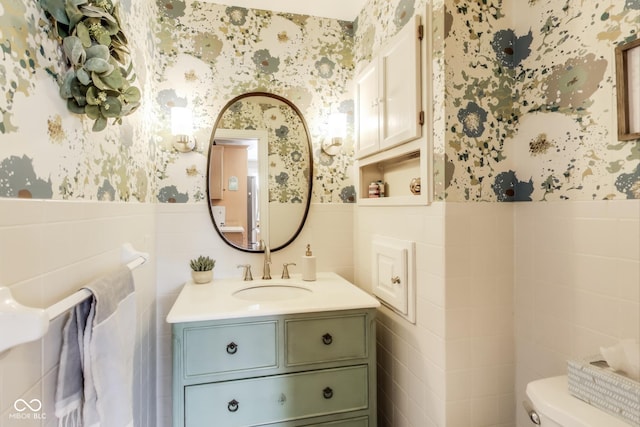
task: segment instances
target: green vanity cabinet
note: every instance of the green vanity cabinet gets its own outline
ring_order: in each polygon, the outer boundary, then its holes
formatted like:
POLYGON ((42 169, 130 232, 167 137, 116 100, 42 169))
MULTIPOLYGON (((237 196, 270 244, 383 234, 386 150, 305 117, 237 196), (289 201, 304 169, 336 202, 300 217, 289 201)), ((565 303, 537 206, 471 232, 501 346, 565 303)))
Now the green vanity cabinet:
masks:
POLYGON ((290 427, 376 427, 376 414, 375 309, 356 309, 319 313, 303 313, 282 315, 173 323, 173 427, 247 427, 251 426, 290 427))

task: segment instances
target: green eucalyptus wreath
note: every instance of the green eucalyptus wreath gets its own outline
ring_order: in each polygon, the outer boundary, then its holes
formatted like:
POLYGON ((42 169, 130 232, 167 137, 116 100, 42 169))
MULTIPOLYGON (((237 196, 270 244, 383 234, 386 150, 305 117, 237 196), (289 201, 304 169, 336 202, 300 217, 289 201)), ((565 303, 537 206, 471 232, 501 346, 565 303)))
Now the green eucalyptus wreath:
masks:
POLYGON ((60 89, 60 96, 67 100, 67 107, 72 113, 85 114, 94 121, 92 130, 97 132, 105 129, 109 118, 113 118, 113 123, 122 124, 122 117, 134 112, 140 104, 141 92, 137 87, 132 85, 135 79, 130 59, 127 39, 121 28, 119 14, 119 7, 113 0, 38 0, 52 22, 55 34, 62 42, 63 51, 70 68, 62 78, 60 89))

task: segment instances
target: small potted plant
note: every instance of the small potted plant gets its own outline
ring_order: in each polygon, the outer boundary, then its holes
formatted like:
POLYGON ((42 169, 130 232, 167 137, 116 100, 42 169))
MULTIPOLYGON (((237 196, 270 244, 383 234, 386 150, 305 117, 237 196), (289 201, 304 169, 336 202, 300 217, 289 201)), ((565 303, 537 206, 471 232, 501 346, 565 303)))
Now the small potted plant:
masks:
POLYGON ((207 256, 199 256, 199 257, 190 261, 190 265, 192 272, 192 278, 194 283, 201 284, 207 283, 211 282, 213 275, 213 269, 215 265, 215 260, 207 256))

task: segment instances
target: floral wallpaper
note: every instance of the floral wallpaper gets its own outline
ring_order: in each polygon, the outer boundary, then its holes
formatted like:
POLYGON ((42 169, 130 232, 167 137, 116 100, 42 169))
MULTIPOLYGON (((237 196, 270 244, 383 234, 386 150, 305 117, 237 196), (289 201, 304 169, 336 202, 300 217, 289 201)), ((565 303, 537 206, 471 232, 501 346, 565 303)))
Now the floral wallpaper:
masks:
MULTIPOLYGON (((0 8, 0 91, 0 197, 21 197, 156 202, 198 202, 206 197, 206 148, 215 119, 228 100, 247 91, 270 91, 291 100, 301 111, 310 129, 314 163, 313 202, 338 203, 355 201, 353 169, 353 78, 380 47, 416 14, 424 14, 429 0, 370 0, 354 22, 225 6, 206 2, 121 0, 123 25, 128 35, 135 72, 143 95, 142 108, 102 133, 90 132, 90 122, 68 112, 58 93, 60 77, 64 72, 59 43, 37 1, 8 0, 0 8), (170 106, 189 106, 194 113, 197 148, 193 153, 179 154, 171 147, 170 106), (333 158, 319 149, 327 131, 328 118, 332 112, 348 113, 348 134, 342 152, 333 158)), ((431 136, 433 147, 433 183, 437 199, 451 201, 516 201, 621 199, 640 198, 640 140, 618 142, 615 132, 616 118, 614 46, 636 39, 640 21, 640 0, 593 2, 585 0, 431 0, 432 18, 425 26, 432 39, 430 74, 432 87, 431 136)))
MULTIPOLYGON (((160 30, 156 36, 159 42, 157 77, 159 81, 159 90, 155 100, 159 114, 157 134, 160 148, 158 154, 159 202, 198 202, 206 197, 206 166, 207 144, 216 118, 226 103, 239 94, 254 91, 274 93, 291 101, 301 112, 309 128, 313 147, 314 177, 312 201, 324 203, 354 202, 355 198, 352 174, 353 158, 353 105, 351 84, 353 76, 353 23, 330 19, 227 6, 210 3, 170 0, 158 2, 160 30), (170 110, 171 106, 186 106, 194 112, 194 124, 198 147, 194 153, 180 154, 171 149, 170 110), (341 153, 334 157, 326 156, 320 149, 323 139, 327 137, 329 115, 336 112, 348 113, 349 121, 346 142, 341 153)), ((271 197, 294 199, 297 189, 290 189, 291 194, 284 194, 284 177, 280 175, 278 190, 273 191, 271 197)))
MULTIPOLYGON (((616 131, 614 47, 635 39, 640 25, 640 0, 592 3, 582 0, 491 0, 485 1, 441 0, 432 2, 432 19, 427 26, 433 45, 431 68, 432 86, 432 140, 434 148, 433 174, 436 199, 451 201, 479 201, 576 200, 640 198, 640 141, 617 142, 616 131)), ((413 15, 425 13, 427 2, 419 0, 371 0, 359 15, 356 28, 356 70, 365 65, 384 41, 395 34, 413 15)))
POLYGON ((233 129, 250 130, 261 129, 267 130, 269 139, 268 156, 268 174, 269 202, 288 203, 306 203, 310 170, 309 165, 310 153, 308 147, 306 130, 302 121, 298 114, 287 105, 274 102, 254 101, 248 98, 244 98, 229 106, 224 112, 216 129, 233 129))
POLYGON ((0 104, 0 197, 56 199, 84 199, 114 201, 151 201, 154 194, 154 139, 149 128, 151 123, 148 119, 153 91, 153 16, 157 15, 154 2, 121 0, 122 28, 127 35, 137 82, 143 93, 142 108, 124 120, 123 125, 109 125, 108 129, 101 133, 91 132, 92 121, 68 112, 65 101, 58 95, 60 79, 68 67, 62 61, 61 47, 38 1, 11 0, 3 1, 0 7, 0 45, 2 49, 0 60, 0 104))
POLYGON ((616 134, 615 68, 614 49, 616 45, 635 39, 640 25, 640 1, 590 2, 579 0, 531 0, 474 2, 454 0, 447 2, 445 52, 447 84, 446 89, 447 135, 446 164, 447 171, 446 200, 490 200, 505 201, 580 200, 640 198, 640 141, 618 142, 616 134))

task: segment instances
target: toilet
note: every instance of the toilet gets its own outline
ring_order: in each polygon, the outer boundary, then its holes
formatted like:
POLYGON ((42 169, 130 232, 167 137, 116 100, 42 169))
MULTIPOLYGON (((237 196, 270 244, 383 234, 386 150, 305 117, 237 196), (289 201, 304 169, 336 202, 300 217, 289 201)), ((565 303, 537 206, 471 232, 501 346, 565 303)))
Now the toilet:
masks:
POLYGON ((567 375, 537 380, 529 383, 526 388, 527 401, 523 402, 531 420, 531 425, 539 425, 543 427, 629 427, 629 424, 569 394, 567 386, 567 375))

